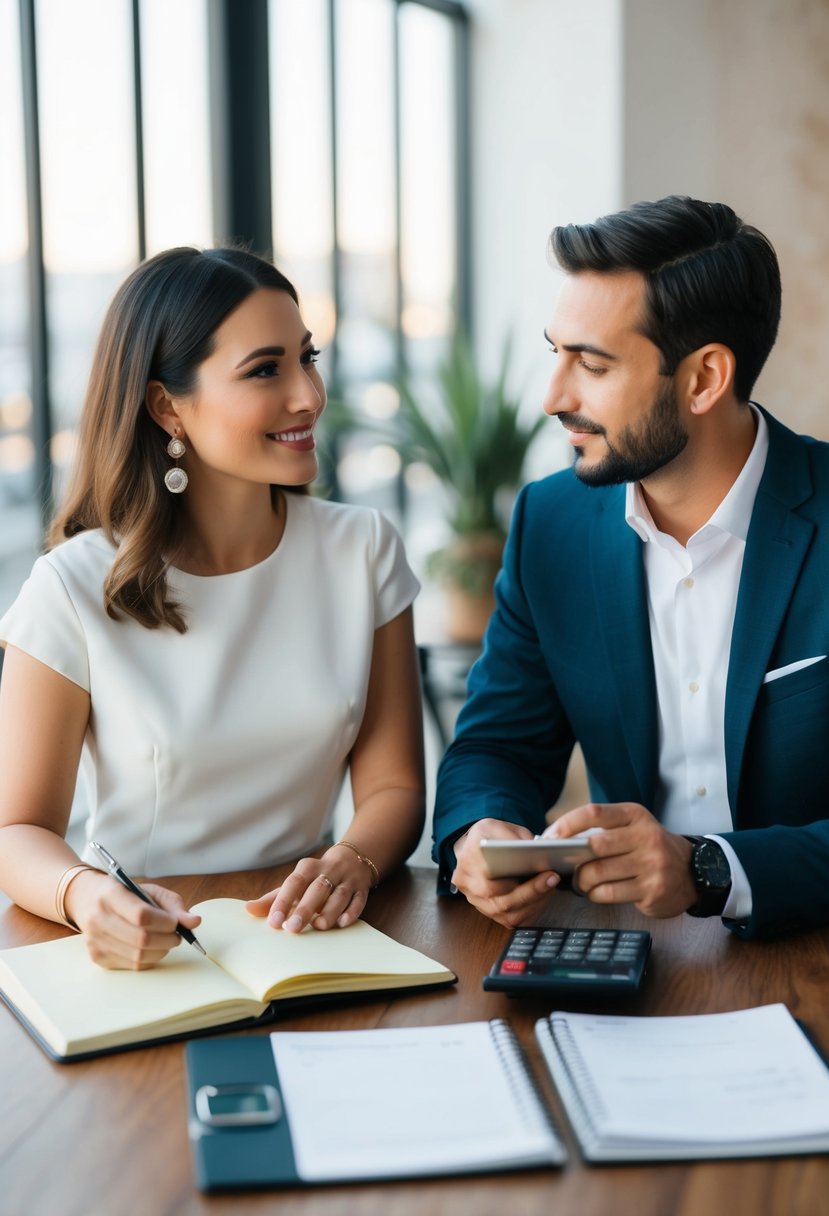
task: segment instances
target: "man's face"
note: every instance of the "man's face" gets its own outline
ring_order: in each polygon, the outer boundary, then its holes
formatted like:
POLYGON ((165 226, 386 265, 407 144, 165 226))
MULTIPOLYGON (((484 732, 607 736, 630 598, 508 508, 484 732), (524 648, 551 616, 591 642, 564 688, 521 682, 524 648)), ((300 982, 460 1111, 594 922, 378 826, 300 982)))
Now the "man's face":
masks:
POLYGON ((556 361, 544 401, 545 412, 560 419, 575 450, 575 473, 585 484, 597 486, 644 480, 670 464, 683 450, 689 437, 681 417, 673 379, 660 374, 660 353, 654 344, 637 330, 644 307, 644 280, 636 271, 610 274, 583 272, 566 277, 547 333, 556 361))

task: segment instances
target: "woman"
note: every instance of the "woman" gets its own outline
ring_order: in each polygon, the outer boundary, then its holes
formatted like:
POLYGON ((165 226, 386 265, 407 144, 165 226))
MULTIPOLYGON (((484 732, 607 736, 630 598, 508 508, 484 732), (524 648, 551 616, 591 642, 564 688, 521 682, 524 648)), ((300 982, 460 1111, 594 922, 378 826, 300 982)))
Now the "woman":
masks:
POLYGON ((395 532, 377 511, 319 501, 302 492, 317 473, 315 433, 326 399, 313 340, 302 320, 295 289, 271 264, 243 251, 179 249, 160 254, 140 266, 117 292, 101 330, 81 423, 79 459, 73 487, 49 534, 50 546, 0 625, 6 653, 0 693, 0 884, 21 907, 82 930, 94 961, 108 967, 152 967, 179 939, 174 928, 199 924, 175 893, 149 883, 146 889, 162 907, 153 909, 86 862, 94 860, 88 842, 95 838, 134 874, 230 871, 302 858, 281 887, 250 902, 248 911, 292 932, 349 925, 358 917, 374 884, 408 857, 422 830, 424 795, 421 714, 410 606, 418 588, 395 532), (81 862, 64 840, 80 761, 88 795, 87 845, 81 862), (331 813, 348 767, 356 810, 343 842, 331 845, 331 813))

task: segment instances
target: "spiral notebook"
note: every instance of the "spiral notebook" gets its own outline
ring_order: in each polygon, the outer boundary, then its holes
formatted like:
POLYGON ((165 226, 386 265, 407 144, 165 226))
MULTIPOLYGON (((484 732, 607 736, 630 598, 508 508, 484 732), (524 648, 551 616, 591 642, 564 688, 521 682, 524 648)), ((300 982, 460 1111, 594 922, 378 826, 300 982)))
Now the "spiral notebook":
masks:
POLYGON ((268 1036, 198 1040, 186 1044, 186 1059, 190 1100, 190 1136, 197 1182, 203 1190, 423 1177, 557 1166, 566 1158, 512 1028, 504 1019, 455 1025, 354 1031, 277 1032, 268 1036), (210 1118, 209 1101, 256 1105, 263 1088, 274 1094, 271 1111, 263 1113, 264 1122, 216 1124, 210 1118))
POLYGON ((689 1016, 655 1017, 554 1013, 536 1023, 536 1034, 546 1062, 586 1160, 596 1162, 758 1157, 829 1152, 829 1069, 784 1004, 777 1004, 724 1013, 689 1016))

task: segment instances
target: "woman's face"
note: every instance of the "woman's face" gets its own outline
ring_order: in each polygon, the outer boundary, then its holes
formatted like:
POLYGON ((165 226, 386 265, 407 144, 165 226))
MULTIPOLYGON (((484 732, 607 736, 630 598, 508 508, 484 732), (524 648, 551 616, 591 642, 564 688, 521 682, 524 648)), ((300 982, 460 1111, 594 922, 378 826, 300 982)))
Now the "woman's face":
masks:
POLYGON ((196 389, 190 397, 175 399, 187 451, 182 463, 191 479, 207 478, 216 474, 262 484, 303 485, 313 480, 318 470, 314 429, 326 404, 325 388, 315 365, 318 352, 294 302, 287 292, 262 287, 246 298, 221 324, 214 334, 215 350, 198 368, 196 389))

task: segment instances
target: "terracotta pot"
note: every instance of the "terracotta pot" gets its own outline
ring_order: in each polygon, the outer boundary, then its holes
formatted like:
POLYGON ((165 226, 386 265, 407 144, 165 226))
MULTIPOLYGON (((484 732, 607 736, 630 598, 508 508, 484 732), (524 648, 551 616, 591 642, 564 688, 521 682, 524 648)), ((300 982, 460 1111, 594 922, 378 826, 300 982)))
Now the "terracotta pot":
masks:
POLYGON ((452 641, 473 643, 481 640, 495 605, 493 586, 501 562, 504 541, 501 536, 489 533, 481 533, 456 538, 443 552, 441 564, 444 572, 442 582, 446 607, 445 626, 447 635, 452 641), (462 568, 467 576, 461 580, 452 578, 452 567, 462 568))
POLYGON ((491 591, 487 594, 472 594, 460 588, 447 586, 444 590, 444 596, 446 607, 444 624, 448 638, 453 642, 473 643, 480 642, 494 608, 494 596, 491 591))

